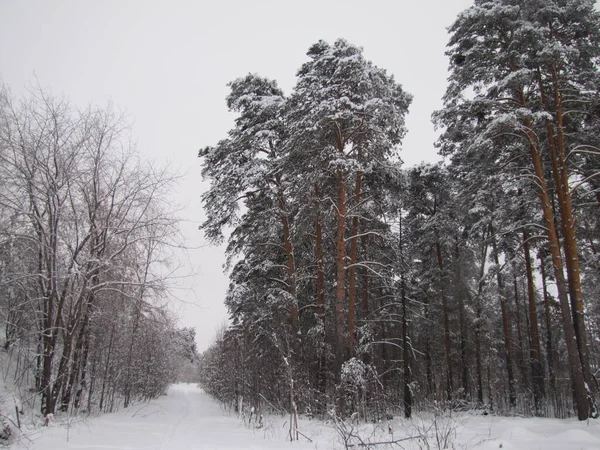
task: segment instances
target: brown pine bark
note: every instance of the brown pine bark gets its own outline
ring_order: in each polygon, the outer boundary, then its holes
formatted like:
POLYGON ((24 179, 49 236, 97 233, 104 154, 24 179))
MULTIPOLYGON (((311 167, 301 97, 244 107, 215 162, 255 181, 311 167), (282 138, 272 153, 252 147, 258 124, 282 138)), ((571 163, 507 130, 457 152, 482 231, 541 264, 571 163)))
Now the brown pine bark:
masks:
MULTIPOLYGON (((552 94, 554 102, 554 118, 555 126, 548 120, 546 125, 548 146, 552 168, 552 172, 558 201, 561 229, 563 236, 563 246, 573 324, 575 338, 584 379, 588 387, 588 394, 592 416, 597 414, 597 410, 595 405, 594 394, 597 389, 595 379, 591 374, 585 322, 583 296, 581 282, 578 249, 576 238, 576 222, 573 212, 568 176, 566 153, 566 144, 564 132, 564 124, 563 101, 556 64, 553 62, 551 66, 552 84, 552 94)), ((543 84, 540 69, 538 69, 538 86, 544 108, 550 112, 549 104, 543 84)))
MULTIPOLYGON (((349 257, 348 282, 348 351, 349 355, 354 355, 355 333, 356 308, 357 290, 357 271, 358 243, 359 221, 358 215, 354 214, 352 221, 349 257)), ((355 181, 354 200, 354 207, 356 208, 360 201, 361 196, 362 176, 362 172, 357 172, 355 181)))
POLYGON ((583 295, 582 291, 578 250, 578 246, 576 238, 576 221, 573 212, 568 176, 564 130, 564 117, 562 103, 563 103, 556 66, 552 64, 552 80, 555 110, 556 132, 555 145, 549 145, 559 205, 560 220, 563 237, 563 245, 565 256, 565 264, 567 271, 567 276, 575 334, 585 380, 590 389, 595 390, 595 381, 591 375, 584 311, 583 295))
MULTIPOLYGON (((346 299, 346 245, 345 241, 346 221, 346 181, 344 171, 338 168, 337 175, 337 225, 336 248, 336 297, 335 308, 336 330, 336 351, 339 367, 341 365, 345 356, 344 351, 346 347, 344 337, 346 329, 345 305, 346 299)), ((340 131, 338 131, 337 145, 337 149, 340 156, 344 156, 344 141, 340 131)))
POLYGON ((524 228, 522 232, 523 242, 523 247, 526 269, 527 288, 528 298, 528 309, 530 329, 529 350, 531 366, 531 371, 534 399, 535 410, 539 413, 541 403, 545 397, 544 374, 543 364, 541 358, 541 349, 537 313, 537 308, 535 300, 535 288, 533 276, 533 269, 530 251, 528 231, 524 228))
MULTIPOLYGON (((538 146, 537 137, 533 130, 532 122, 525 117, 522 121, 529 144, 530 155, 538 187, 538 193, 544 217, 553 264, 561 311, 564 332, 573 387, 574 400, 579 420, 585 420, 592 415, 593 404, 588 396, 581 359, 579 353, 567 290, 563 269, 564 265, 560 249, 560 244, 555 224, 555 219, 552 209, 542 160, 538 146)), ((519 97, 522 105, 526 105, 522 90, 519 97)))

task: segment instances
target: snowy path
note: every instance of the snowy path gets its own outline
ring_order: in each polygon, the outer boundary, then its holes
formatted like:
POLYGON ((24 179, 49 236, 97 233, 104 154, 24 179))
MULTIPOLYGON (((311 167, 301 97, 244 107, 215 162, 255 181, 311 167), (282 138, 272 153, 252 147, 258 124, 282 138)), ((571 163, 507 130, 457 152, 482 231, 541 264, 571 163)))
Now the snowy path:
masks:
POLYGON ((314 444, 296 442, 292 445, 285 441, 285 432, 278 430, 274 436, 272 430, 250 430, 234 415, 226 415, 217 403, 195 386, 180 384, 171 387, 168 394, 148 404, 135 405, 126 410, 111 414, 107 414, 72 426, 68 431, 65 427, 55 426, 42 431, 41 435, 36 437, 34 443, 26 446, 31 450, 61 450, 74 449, 97 450, 148 450, 239 449, 289 449, 300 450, 314 448, 314 444))
MULTIPOLYGON (((265 419, 265 427, 259 430, 246 428, 237 416, 224 412, 216 402, 194 385, 179 384, 171 387, 168 394, 148 404, 135 405, 125 410, 76 423, 69 428, 56 424, 51 427, 35 431, 33 444, 23 440, 16 448, 26 450, 178 450, 211 449, 225 450, 242 449, 329 450, 343 448, 332 426, 319 421, 300 420, 300 427, 315 442, 302 441, 291 443, 286 440, 286 417, 273 417, 265 419)), ((439 427, 449 426, 455 441, 452 448, 474 450, 600 450, 600 420, 579 423, 576 419, 552 419, 456 415, 450 423, 440 422, 439 427)), ((412 425, 421 423, 421 430, 427 421, 416 417, 413 423, 396 419, 391 425, 397 437, 416 434, 412 425)), ((364 436, 370 436, 374 427, 384 430, 384 434, 376 438, 388 440, 387 423, 382 425, 364 424, 360 426, 364 436)), ((427 448, 421 441, 406 442, 404 448, 413 450, 427 448)), ((430 444, 436 439, 430 436, 430 444)))

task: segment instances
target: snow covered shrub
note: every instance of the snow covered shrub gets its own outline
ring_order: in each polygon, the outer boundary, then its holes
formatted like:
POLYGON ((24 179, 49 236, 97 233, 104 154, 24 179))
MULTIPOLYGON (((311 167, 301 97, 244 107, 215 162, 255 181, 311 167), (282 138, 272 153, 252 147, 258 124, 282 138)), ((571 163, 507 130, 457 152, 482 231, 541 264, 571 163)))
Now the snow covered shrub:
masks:
POLYGON ((0 442, 4 442, 8 441, 12 434, 12 429, 8 422, 4 416, 0 415, 0 442))
POLYGON ((366 378, 369 367, 363 362, 355 358, 351 358, 342 365, 341 376, 342 385, 343 384, 354 390, 364 389, 367 382, 366 378))
POLYGON ((361 416, 365 420, 367 419, 368 393, 371 391, 376 391, 377 377, 375 369, 371 366, 356 358, 351 358, 342 365, 341 374, 341 379, 339 387, 339 394, 344 400, 346 412, 353 417, 361 416))

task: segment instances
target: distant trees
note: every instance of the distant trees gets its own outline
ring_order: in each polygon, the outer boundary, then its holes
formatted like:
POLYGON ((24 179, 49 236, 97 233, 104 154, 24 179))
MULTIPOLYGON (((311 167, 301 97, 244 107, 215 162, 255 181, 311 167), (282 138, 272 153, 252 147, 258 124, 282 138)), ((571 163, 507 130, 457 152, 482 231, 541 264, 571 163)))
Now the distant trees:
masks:
POLYGON ((2 217, 0 233, 0 310, 5 331, 4 348, 18 361, 14 375, 18 382, 27 383, 28 374, 33 373, 32 383, 41 395, 41 412, 45 415, 74 408, 110 410, 123 399, 126 406, 133 398, 152 398, 164 391, 173 376, 170 335, 175 328, 175 321, 168 312, 164 301, 165 279, 160 275, 166 249, 177 243, 177 222, 165 205, 166 196, 174 179, 169 173, 139 161, 127 138, 127 130, 122 120, 111 108, 76 111, 66 102, 38 89, 20 101, 14 100, 3 87, 0 108, 0 213, 2 217))
MULTIPOLYGON (((598 137, 598 71, 600 18, 591 1, 480 0, 460 15, 450 29, 450 77, 443 108, 432 116, 441 133, 437 145, 446 162, 401 169, 397 151, 410 98, 384 71, 364 59, 361 50, 342 40, 312 45, 293 92, 286 98, 272 82, 262 81, 270 90, 246 90, 242 97, 247 105, 225 145, 217 146, 223 155, 241 155, 243 161, 231 166, 231 177, 215 176, 216 150, 202 150, 204 173, 212 182, 205 204, 230 179, 235 186, 245 186, 265 171, 252 170, 246 180, 241 167, 272 167, 282 184, 261 183, 218 204, 242 210, 241 219, 209 213, 204 229, 210 236, 212 222, 232 228, 228 252, 235 263, 227 301, 233 324, 204 356, 203 382, 209 391, 219 385, 219 399, 237 403, 243 396, 258 405, 323 413, 334 408, 337 413, 378 417, 403 405, 405 416, 435 400, 453 408, 490 408, 498 411, 563 417, 574 413, 581 419, 597 416, 598 316, 596 304, 584 300, 598 292, 598 137), (249 110, 261 118, 259 129, 248 129, 254 140, 234 141, 249 110), (216 376, 232 362, 245 375, 234 382, 216 376), (282 402, 292 384, 296 388, 292 402, 282 402), (255 156, 269 143, 273 156, 255 156), (283 192, 285 209, 276 195, 283 192)), ((258 77, 249 76, 231 84, 233 88, 258 77)))

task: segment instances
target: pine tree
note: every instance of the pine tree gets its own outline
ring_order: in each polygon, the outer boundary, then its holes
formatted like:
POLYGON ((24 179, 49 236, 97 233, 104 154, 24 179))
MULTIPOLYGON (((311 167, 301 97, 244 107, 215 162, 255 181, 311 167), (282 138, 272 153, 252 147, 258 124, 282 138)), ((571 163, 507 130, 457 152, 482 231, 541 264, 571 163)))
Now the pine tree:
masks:
POLYGON ((448 54, 451 61, 450 85, 444 98, 445 110, 438 114, 438 122, 449 129, 447 136, 456 141, 464 127, 457 122, 459 112, 465 114, 468 122, 488 118, 470 147, 484 151, 497 151, 501 157, 496 159, 510 160, 511 156, 502 157, 502 152, 513 151, 512 156, 528 152, 530 169, 543 214, 553 259, 563 317, 563 327, 568 349, 578 415, 581 420, 595 414, 593 395, 594 386, 591 379, 580 281, 577 244, 566 153, 570 143, 564 131, 568 121, 577 122, 578 103, 589 98, 589 88, 597 77, 598 37, 599 19, 592 2, 585 0, 569 2, 556 1, 546 2, 534 1, 482 0, 461 14, 452 27, 448 54), (552 180, 556 188, 560 229, 556 228, 544 163, 545 157, 551 162, 552 180), (566 117, 563 106, 573 101, 573 110, 568 110, 575 118, 566 117), (499 138, 513 143, 498 147, 499 138), (561 251, 559 230, 562 234, 564 258, 561 251), (566 280, 563 271, 566 267, 566 280))
POLYGON ((298 73, 298 82, 290 99, 288 115, 292 153, 301 152, 297 159, 308 158, 321 162, 336 178, 335 208, 336 223, 336 291, 335 295, 336 327, 336 344, 338 364, 348 355, 354 354, 355 322, 357 295, 357 268, 359 229, 359 214, 364 191, 364 177, 378 170, 378 166, 392 156, 405 133, 404 118, 411 99, 391 77, 365 59, 360 49, 341 39, 330 45, 322 40, 311 47, 308 53, 310 60, 302 66, 298 73), (352 218, 349 237, 347 237, 348 220, 352 218), (350 252, 346 247, 346 239, 350 239, 350 252), (348 312, 344 310, 348 301, 348 312))

